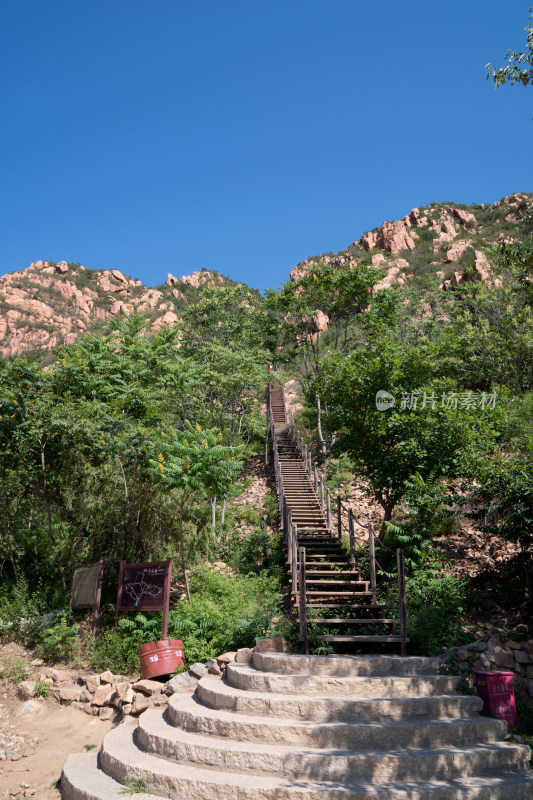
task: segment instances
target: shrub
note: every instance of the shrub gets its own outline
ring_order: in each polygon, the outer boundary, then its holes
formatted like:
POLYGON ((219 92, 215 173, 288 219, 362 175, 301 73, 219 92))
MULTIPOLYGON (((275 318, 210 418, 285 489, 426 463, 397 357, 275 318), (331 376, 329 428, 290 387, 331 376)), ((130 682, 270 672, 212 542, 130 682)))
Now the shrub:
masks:
MULTIPOLYGON (((168 637, 183 640, 187 663, 207 660, 225 651, 253 645, 262 636, 284 635, 290 638, 292 630, 281 613, 281 601, 278 578, 256 574, 228 576, 202 566, 193 570, 190 583, 192 602, 180 604, 169 612, 168 637)), ((138 648, 141 644, 160 638, 161 614, 137 614, 134 618, 122 617, 116 629, 105 631, 96 638, 90 656, 91 664, 94 669, 108 668, 117 673, 131 673, 138 670, 138 648)))
POLYGON ((0 677, 5 678, 11 682, 17 684, 27 679, 30 674, 28 666, 22 659, 16 658, 3 658, 0 662, 0 677))
POLYGON ((465 593, 467 582, 458 580, 444 571, 442 562, 427 562, 413 572, 406 580, 407 626, 411 652, 421 655, 433 655, 439 652, 442 647, 460 643, 462 636, 459 623, 465 607, 465 593))
POLYGON ((55 624, 42 630, 36 643, 35 651, 38 656, 49 661, 68 661, 76 659, 79 655, 81 647, 81 643, 79 635, 79 626, 76 622, 69 626, 65 617, 63 617, 55 624))

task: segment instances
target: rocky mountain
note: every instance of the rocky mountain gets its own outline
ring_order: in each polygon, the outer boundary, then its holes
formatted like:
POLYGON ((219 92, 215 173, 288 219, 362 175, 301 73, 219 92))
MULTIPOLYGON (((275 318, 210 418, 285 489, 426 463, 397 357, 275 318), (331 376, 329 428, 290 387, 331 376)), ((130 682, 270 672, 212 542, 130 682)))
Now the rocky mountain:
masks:
POLYGON ((444 289, 452 289, 462 282, 470 280, 499 280, 492 276, 487 252, 503 238, 509 241, 531 236, 533 225, 533 194, 518 193, 503 198, 492 205, 463 205, 452 203, 432 203, 426 207, 414 208, 401 220, 383 222, 381 226, 363 234, 361 238, 339 253, 328 253, 310 258, 296 266, 291 273, 291 279, 297 280, 302 271, 317 263, 325 263, 334 267, 349 264, 367 263, 385 271, 376 288, 407 284, 423 286, 437 282, 444 289))
POLYGON ((167 283, 152 289, 114 269, 90 270, 77 263, 37 261, 26 268, 0 277, 0 356, 5 358, 28 352, 51 349, 61 344, 73 342, 83 331, 108 328, 115 316, 136 311, 147 315, 153 329, 176 323, 184 307, 197 301, 205 289, 223 286, 234 283, 217 273, 204 270, 195 272, 179 279, 168 273, 167 283))
MULTIPOLYGON (((0 358, 33 351, 49 350, 63 343, 73 342, 85 330, 105 329, 117 315, 136 311, 146 314, 154 329, 177 322, 183 309, 200 298, 205 289, 234 283, 214 271, 201 270, 179 279, 168 273, 166 284, 150 288, 114 269, 90 270, 77 263, 37 261, 24 269, 0 277, 0 358)), ((296 280, 302 271, 319 262, 335 266, 368 263, 383 271, 377 289, 392 286, 437 284, 448 290, 467 280, 499 280, 491 275, 489 250, 502 238, 513 240, 531 235, 533 223, 533 193, 509 195, 492 205, 463 205, 452 203, 432 203, 428 206, 412 209, 402 220, 386 221, 379 227, 367 232, 343 251, 314 256, 297 265, 291 272, 291 279, 296 280)), ((322 321, 320 329, 327 327, 327 317, 322 321)))

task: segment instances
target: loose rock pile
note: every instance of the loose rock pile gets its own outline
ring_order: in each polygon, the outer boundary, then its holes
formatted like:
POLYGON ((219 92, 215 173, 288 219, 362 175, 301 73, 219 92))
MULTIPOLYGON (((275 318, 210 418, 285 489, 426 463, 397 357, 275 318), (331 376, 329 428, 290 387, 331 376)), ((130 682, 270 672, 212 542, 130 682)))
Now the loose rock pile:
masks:
MULTIPOLYGON (((175 693, 193 693, 200 678, 207 674, 217 677, 223 676, 228 664, 235 662, 245 664, 250 662, 253 651, 247 647, 237 651, 224 653, 204 664, 196 662, 185 672, 174 677, 167 681, 138 678, 134 679, 114 674, 108 670, 99 674, 83 674, 75 671, 44 668, 37 680, 24 680, 18 686, 17 693, 20 699, 26 701, 21 707, 19 713, 28 713, 39 707, 36 697, 43 692, 43 687, 61 703, 68 704, 102 720, 118 721, 127 715, 137 716, 149 708, 167 706, 169 696, 175 693)), ((2 757, 2 741, 0 737, 0 760, 2 757)))

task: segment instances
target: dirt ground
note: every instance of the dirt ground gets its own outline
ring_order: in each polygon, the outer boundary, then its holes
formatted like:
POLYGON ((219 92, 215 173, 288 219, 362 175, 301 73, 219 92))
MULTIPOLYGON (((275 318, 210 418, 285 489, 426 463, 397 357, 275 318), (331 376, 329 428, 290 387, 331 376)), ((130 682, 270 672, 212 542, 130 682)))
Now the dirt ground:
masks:
MULTIPOLYGON (((0 799, 32 797, 36 800, 59 800, 60 794, 55 784, 60 776, 63 765, 69 755, 99 746, 104 736, 112 726, 111 721, 103 721, 67 705, 60 705, 55 698, 49 697, 31 701, 39 706, 38 710, 19 715, 24 703, 16 694, 17 684, 3 677, 0 681, 0 799)), ((13 662, 23 660, 28 666, 31 678, 43 670, 29 666, 33 655, 18 645, 11 643, 0 647, 0 663, 7 659, 13 662)))

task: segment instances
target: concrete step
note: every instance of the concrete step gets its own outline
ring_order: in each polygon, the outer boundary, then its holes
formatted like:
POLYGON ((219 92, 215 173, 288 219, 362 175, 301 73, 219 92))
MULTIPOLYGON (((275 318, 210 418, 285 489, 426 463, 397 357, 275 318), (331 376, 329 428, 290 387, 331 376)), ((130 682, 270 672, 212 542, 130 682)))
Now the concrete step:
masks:
POLYGON ((136 744, 142 750, 177 763, 223 771, 271 775, 280 774, 295 781, 302 778, 325 781, 370 781, 375 782, 424 780, 429 774, 434 779, 446 779, 479 775, 495 770, 507 772, 526 770, 530 755, 529 748, 523 745, 501 742, 477 744, 465 747, 427 748, 412 747, 407 750, 388 750, 366 747, 355 750, 336 748, 301 747, 296 749, 294 745, 255 743, 220 739, 186 731, 168 724, 158 709, 141 715, 136 735, 136 744))
POLYGON ((286 675, 261 671, 246 665, 228 664, 226 675, 229 685, 245 691, 274 693, 278 694, 335 697, 364 698, 385 698, 389 699, 423 697, 441 697, 445 695, 454 695, 460 678, 449 676, 382 676, 376 677, 344 676, 286 675))
MULTIPOLYGON (((128 722, 109 732, 103 742, 99 759, 100 768, 106 775, 99 774, 93 753, 71 756, 65 765, 62 776, 62 800, 119 800, 124 797, 123 784, 127 776, 144 779, 147 791, 167 800, 281 800, 394 800, 510 800, 532 800, 533 776, 529 773, 492 773, 482 777, 414 782, 389 782, 378 785, 373 781, 337 782, 302 779, 297 781, 248 773, 222 772, 211 769, 175 764, 139 750, 134 742, 135 724, 128 722)), ((149 800, 150 794, 135 794, 139 800, 149 800)))
MULTIPOLYGON (((125 786, 104 773, 98 766, 98 753, 92 753, 74 754, 69 757, 63 768, 60 784, 61 800, 124 800, 129 796, 125 794, 125 786)), ((153 794, 135 792, 135 800, 154 800, 153 794)), ((167 797, 162 800, 169 800, 167 797)))
POLYGON ((253 652, 253 667, 264 672, 299 675, 364 676, 400 676, 433 675, 437 674, 441 662, 439 658, 418 657, 374 656, 346 656, 342 655, 324 656, 309 656, 297 654, 281 653, 269 653, 253 652))
POLYGON ((283 718, 236 714, 225 710, 209 708, 201 704, 194 695, 172 695, 169 700, 167 715, 169 723, 184 730, 218 738, 229 738, 238 742, 252 742, 266 744, 289 744, 311 747, 339 748, 362 747, 372 748, 441 747, 447 745, 468 745, 501 740, 508 728, 505 722, 481 716, 462 719, 444 720, 405 720, 397 722, 344 723, 334 722, 316 722, 283 718))
POLYGON ((225 709, 244 714, 272 714, 276 716, 321 721, 352 721, 365 722, 407 719, 415 717, 421 717, 426 719, 463 718, 479 713, 482 707, 482 701, 479 697, 452 695, 424 697, 379 698, 375 699, 357 698, 348 698, 336 696, 314 696, 246 691, 207 676, 199 681, 197 690, 199 701, 212 708, 225 709))

